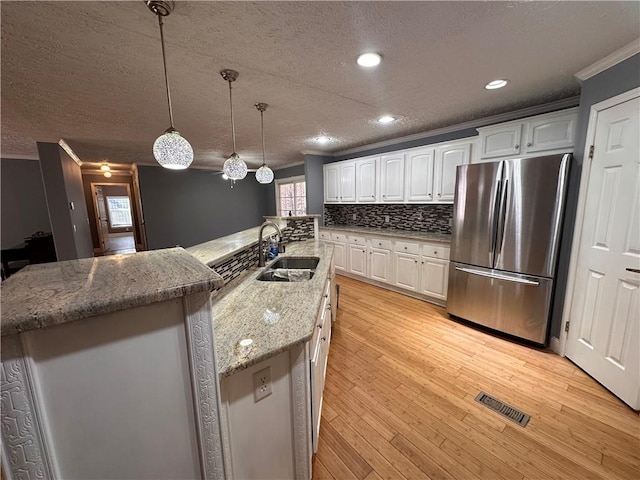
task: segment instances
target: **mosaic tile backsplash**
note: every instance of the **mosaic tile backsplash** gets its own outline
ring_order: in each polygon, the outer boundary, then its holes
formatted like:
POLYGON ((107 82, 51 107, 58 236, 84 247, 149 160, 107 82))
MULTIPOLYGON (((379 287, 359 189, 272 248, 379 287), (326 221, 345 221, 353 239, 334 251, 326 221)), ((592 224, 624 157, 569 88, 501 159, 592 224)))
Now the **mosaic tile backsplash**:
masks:
POLYGON ((282 229, 283 241, 285 244, 293 241, 301 241, 314 238, 314 218, 298 218, 292 217, 287 220, 287 226, 282 229))
POLYGON ((328 226, 345 225, 352 226, 394 228, 403 230, 451 234, 451 227, 449 223, 453 216, 453 204, 442 205, 408 204, 350 204, 348 205, 324 205, 324 224, 328 226), (385 215, 389 215, 389 222, 385 223, 385 215), (352 219, 355 213, 356 219, 352 219))

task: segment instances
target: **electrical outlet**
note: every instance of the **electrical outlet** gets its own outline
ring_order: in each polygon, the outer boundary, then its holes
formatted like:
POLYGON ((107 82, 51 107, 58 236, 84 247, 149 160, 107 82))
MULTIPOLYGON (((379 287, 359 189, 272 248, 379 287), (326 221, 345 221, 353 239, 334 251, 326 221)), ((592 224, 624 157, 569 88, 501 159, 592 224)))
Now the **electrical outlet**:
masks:
POLYGON ((453 221, 454 220, 450 219, 448 221, 449 226, 452 226, 453 225, 453 221))
POLYGON ((357 219, 357 214, 355 213, 353 213, 352 219, 355 220, 357 219))
POLYGON ((418 220, 423 220, 423 214, 420 210, 420 212, 418 212, 418 220))
POLYGON ((385 223, 389 223, 390 221, 390 217, 389 215, 385 215, 384 217, 385 223))
POLYGON ((271 370, 270 366, 254 373, 253 376, 254 394, 254 398, 255 402, 257 402, 268 396, 272 393, 271 376, 271 370))

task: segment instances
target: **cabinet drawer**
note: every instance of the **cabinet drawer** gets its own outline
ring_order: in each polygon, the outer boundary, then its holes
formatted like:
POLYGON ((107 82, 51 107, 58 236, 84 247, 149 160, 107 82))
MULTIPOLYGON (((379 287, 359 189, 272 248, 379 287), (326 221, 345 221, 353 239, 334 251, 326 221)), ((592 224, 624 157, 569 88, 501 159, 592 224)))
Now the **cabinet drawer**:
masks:
POLYGON ((392 241, 387 239, 371 238, 371 247, 376 248, 390 250, 392 250, 392 241))
POLYGON ((330 232, 324 231, 320 231, 319 234, 319 238, 322 240, 329 240, 331 239, 331 235, 330 232))
POLYGON ((419 255, 420 251, 420 245, 416 243, 399 241, 395 242, 394 250, 397 252, 407 253, 417 255, 419 255))
POLYGON ((346 242, 346 240, 347 236, 343 233, 338 233, 332 232, 331 235, 331 240, 337 242, 346 242))
POLYGON ((367 243, 365 237, 359 236, 355 236, 349 235, 348 239, 350 244, 359 245, 363 246, 367 243))
POLYGON ((449 260, 449 256, 450 248, 449 246, 442 245, 428 244, 424 244, 422 250, 422 255, 426 257, 430 257, 435 258, 449 260))

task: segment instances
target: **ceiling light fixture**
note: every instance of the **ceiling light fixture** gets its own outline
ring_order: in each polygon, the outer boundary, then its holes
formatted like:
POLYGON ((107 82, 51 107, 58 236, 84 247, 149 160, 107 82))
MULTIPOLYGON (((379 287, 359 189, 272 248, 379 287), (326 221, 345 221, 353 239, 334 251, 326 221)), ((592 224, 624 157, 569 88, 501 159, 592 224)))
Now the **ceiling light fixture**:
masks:
POLYGON ((365 53, 358 56, 357 61, 358 65, 365 67, 373 67, 379 65, 381 61, 382 57, 377 53, 369 52, 371 53, 365 53))
POLYGON ((395 117, 387 115, 383 116, 381 116, 377 121, 382 124, 388 124, 393 122, 397 119, 395 117))
POLYGON ((256 171, 255 176, 257 181, 262 184, 268 184, 272 182, 274 178, 274 174, 272 170, 266 165, 265 156, 264 128, 263 115, 269 105, 265 103, 256 103, 255 106, 260 113, 261 119, 262 148, 263 161, 262 166, 256 171))
POLYGON ((229 178, 224 172, 222 175, 222 179, 225 180, 229 180, 229 178))
POLYGON ((111 178, 112 174, 111 171, 104 171, 104 174, 103 175, 107 178, 111 178))
POLYGON ((159 23, 162 51, 164 71, 170 123, 170 127, 166 130, 164 134, 157 138, 153 146, 153 154, 157 162, 165 168, 178 170, 187 168, 193 162, 193 150, 188 141, 179 134, 174 127, 172 107, 167 70, 162 18, 169 15, 173 10, 175 5, 173 1, 153 0, 146 0, 145 2, 148 8, 157 16, 159 23))
POLYGON ((104 172, 106 171, 110 171, 110 168, 108 164, 107 163, 103 163, 100 168, 100 170, 104 172))
POLYGON ((237 71, 226 69, 219 71, 223 79, 228 82, 229 88, 232 133, 233 147, 233 152, 229 158, 225 162, 223 166, 223 171, 232 181, 232 185, 236 180, 240 180, 246 177, 247 173, 247 166, 243 160, 239 156, 236 152, 235 130, 233 110, 232 93, 232 83, 238 78, 239 74, 237 71))
POLYGON ((503 87, 507 85, 509 81, 504 79, 500 79, 492 81, 485 85, 485 89, 498 89, 503 87))
POLYGON ((330 137, 323 135, 322 135, 315 138, 315 141, 320 144, 326 144, 330 142, 331 142, 332 139, 330 137))

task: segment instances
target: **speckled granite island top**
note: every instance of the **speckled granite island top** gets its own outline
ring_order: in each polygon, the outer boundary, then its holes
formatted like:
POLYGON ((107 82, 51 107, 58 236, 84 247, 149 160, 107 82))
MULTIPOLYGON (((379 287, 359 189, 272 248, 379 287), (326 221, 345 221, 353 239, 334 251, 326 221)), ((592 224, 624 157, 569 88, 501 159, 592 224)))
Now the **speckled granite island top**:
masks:
POLYGON ((221 375, 227 376, 277 354, 297 344, 302 344, 311 338, 330 266, 334 247, 330 244, 322 241, 309 240, 304 242, 295 242, 287 245, 287 252, 277 258, 293 256, 317 256, 321 259, 311 280, 298 282, 264 282, 256 279, 264 268, 253 268, 238 285, 214 300, 213 313, 218 370, 221 375), (252 339, 252 345, 245 352, 240 348, 239 342, 244 339, 252 339))
POLYGON ((349 232, 373 235, 393 237, 407 239, 412 239, 420 241, 426 241, 444 243, 451 243, 451 234, 412 231, 388 228, 390 229, 372 227, 365 227, 342 225, 336 225, 334 226, 325 226, 320 228, 324 230, 332 230, 349 232))
MULTIPOLYGON (((190 247, 186 248, 187 251, 201 262, 210 267, 229 258, 235 254, 257 243, 260 226, 252 228, 223 237, 190 247)), ((268 226, 263 232, 263 238, 267 238, 275 233, 275 228, 268 226)), ((286 227, 286 222, 277 222, 280 228, 286 227)))
POLYGON ((224 284, 221 277, 195 259, 182 248, 173 248, 125 255, 120 255, 58 262, 28 266, 2 283, 1 296, 2 303, 1 332, 3 336, 65 323, 93 316, 145 305, 203 291, 209 291, 224 284))

